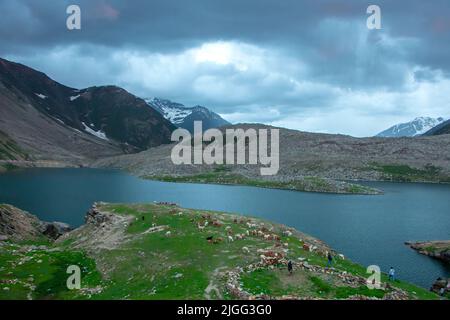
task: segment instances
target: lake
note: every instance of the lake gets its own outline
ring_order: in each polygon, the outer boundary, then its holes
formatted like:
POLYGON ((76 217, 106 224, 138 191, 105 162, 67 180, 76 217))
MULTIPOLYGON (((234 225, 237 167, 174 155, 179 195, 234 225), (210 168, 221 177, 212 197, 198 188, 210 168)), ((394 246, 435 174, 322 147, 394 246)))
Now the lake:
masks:
POLYGON ((94 201, 131 203, 161 201, 175 202, 184 207, 224 211, 264 218, 290 226, 323 240, 332 247, 354 261, 364 265, 379 265, 385 273, 392 265, 396 270, 398 277, 428 289, 438 276, 450 276, 450 268, 437 260, 421 255, 404 245, 407 240, 437 240, 450 239, 450 185, 368 182, 363 184, 384 190, 386 194, 379 196, 321 194, 249 187, 156 182, 144 180, 119 171, 90 169, 27 169, 0 174, 0 203, 8 203, 30 212, 47 221, 62 221, 77 227, 84 222, 84 215, 94 201))

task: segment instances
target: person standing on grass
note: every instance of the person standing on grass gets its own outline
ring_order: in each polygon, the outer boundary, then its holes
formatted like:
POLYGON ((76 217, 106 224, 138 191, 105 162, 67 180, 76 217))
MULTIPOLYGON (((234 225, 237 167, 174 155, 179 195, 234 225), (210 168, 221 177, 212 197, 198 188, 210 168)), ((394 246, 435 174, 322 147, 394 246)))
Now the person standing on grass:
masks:
POLYGON ((293 265, 291 260, 289 260, 287 265, 288 269, 290 275, 292 275, 293 271, 293 265))
POLYGON ((395 269, 392 267, 391 267, 388 274, 389 276, 389 281, 395 281, 395 269))
POLYGON ((328 259, 327 264, 327 268, 330 267, 332 267, 333 258, 330 252, 328 252, 327 257, 327 261, 328 259))

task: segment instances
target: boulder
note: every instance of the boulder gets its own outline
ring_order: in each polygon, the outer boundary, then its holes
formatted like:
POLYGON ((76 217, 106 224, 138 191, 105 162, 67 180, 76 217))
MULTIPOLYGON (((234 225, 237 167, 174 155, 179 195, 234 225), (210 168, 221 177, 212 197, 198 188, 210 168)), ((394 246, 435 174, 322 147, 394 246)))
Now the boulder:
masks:
POLYGON ((448 249, 446 250, 441 252, 441 259, 445 261, 450 262, 450 249, 448 249))
POLYGON ((439 277, 434 283, 430 289, 431 291, 436 293, 438 294, 440 293, 442 288, 447 289, 448 284, 450 279, 447 279, 439 277))
POLYGON ((86 215, 85 220, 86 224, 90 224, 98 227, 109 222, 110 222, 110 218, 107 214, 100 212, 97 208, 95 204, 89 209, 89 210, 86 215))
POLYGON ((42 233, 48 237, 54 240, 58 239, 58 238, 64 234, 69 232, 73 229, 67 224, 59 222, 53 222, 51 223, 43 223, 42 233))

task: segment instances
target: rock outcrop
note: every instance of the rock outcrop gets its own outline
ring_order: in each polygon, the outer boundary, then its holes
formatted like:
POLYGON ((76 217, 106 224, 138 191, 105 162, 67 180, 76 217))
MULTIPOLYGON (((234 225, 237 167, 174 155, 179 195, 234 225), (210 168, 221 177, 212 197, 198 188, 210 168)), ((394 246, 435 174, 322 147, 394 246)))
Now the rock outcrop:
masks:
POLYGON ((41 229, 43 234, 50 238, 55 240, 57 239, 64 234, 71 231, 72 229, 68 224, 59 222, 45 223, 45 221, 42 225, 41 229))
POLYGON ((26 212, 12 206, 8 205, 0 205, 0 236, 5 240, 11 239, 12 240, 19 241, 33 239, 37 238, 42 235, 41 230, 41 224, 40 220, 36 217, 26 212))
POLYGON ((70 230, 72 230, 70 226, 66 224, 58 222, 45 222, 41 221, 35 216, 27 212, 10 205, 2 204, 0 206, 0 241, 12 240, 13 241, 35 240, 43 237, 47 237, 54 240, 70 230))
POLYGON ((435 282, 430 289, 431 291, 441 295, 450 292, 450 279, 440 278, 438 278, 435 282))
POLYGON ((445 240, 443 241, 438 241, 416 242, 406 242, 405 244, 409 246, 420 253, 443 261, 450 264, 450 240, 445 240))
POLYGON ((88 211, 85 217, 85 224, 58 239, 59 243, 69 238, 74 239, 72 246, 78 249, 83 249, 89 252, 96 252, 101 249, 111 250, 124 243, 127 241, 126 232, 125 232, 129 224, 132 223, 133 218, 132 216, 120 215, 97 208, 103 204, 101 203, 95 203, 88 211))
POLYGON ((92 225, 98 227, 103 226, 108 223, 112 220, 111 215, 101 212, 97 209, 97 205, 95 203, 88 211, 85 217, 85 223, 88 225, 92 225))

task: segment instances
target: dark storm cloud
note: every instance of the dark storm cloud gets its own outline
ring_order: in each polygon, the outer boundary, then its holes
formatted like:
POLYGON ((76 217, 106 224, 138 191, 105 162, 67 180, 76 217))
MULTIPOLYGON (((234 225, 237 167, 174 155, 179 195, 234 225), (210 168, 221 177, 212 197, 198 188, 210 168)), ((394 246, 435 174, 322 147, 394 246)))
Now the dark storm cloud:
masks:
MULTIPOLYGON (((2 39, 0 49, 2 54, 10 54, 19 47, 44 47, 88 42, 112 47, 128 45, 155 51, 178 50, 206 41, 215 40, 238 40, 254 43, 278 45, 295 49, 306 47, 313 48, 320 59, 340 58, 349 53, 351 57, 356 45, 354 37, 361 29, 365 29, 366 7, 374 1, 348 0, 333 1, 263 0, 193 0, 182 2, 178 0, 136 0, 132 1, 114 0, 40 0, 1 0, 0 7, 2 14, 0 34, 2 39), (66 9, 69 4, 78 4, 82 8, 83 18, 83 32, 71 33, 65 29, 66 9), (338 26, 331 21, 342 21, 349 23, 345 26, 338 26), (323 23, 330 20, 328 24, 323 23)), ((420 50, 410 54, 426 60, 425 52, 441 61, 448 55, 450 46, 450 6, 447 0, 416 1, 375 1, 382 8, 383 26, 394 38, 411 38, 418 39, 426 50, 420 50), (430 51, 430 46, 444 50, 438 52, 430 51)))
MULTIPOLYGON (((450 69, 450 5, 448 0, 422 1, 372 1, 350 0, 331 1, 267 0, 151 0, 120 1, 116 0, 0 0, 0 55, 14 59, 40 69, 62 82, 78 87, 111 83, 121 85, 137 95, 159 95, 190 104, 205 104, 213 106, 221 113, 244 120, 254 114, 256 108, 262 108, 275 122, 305 110, 310 116, 338 108, 350 110, 356 106, 364 108, 361 114, 397 114, 402 110, 408 114, 426 115, 424 110, 412 110, 411 105, 445 86, 450 69), (67 16, 65 12, 69 4, 78 4, 82 11, 82 31, 68 31, 65 26, 67 16), (382 11, 382 30, 371 31, 366 28, 366 9, 371 4, 378 4, 382 11), (232 52, 231 57, 222 57, 227 61, 210 61, 204 55, 213 55, 223 47, 232 52), (209 43, 220 43, 215 47, 203 47, 209 43), (416 87, 433 83, 435 87, 416 87)), ((435 103, 445 104, 447 98, 440 96, 435 103)))

